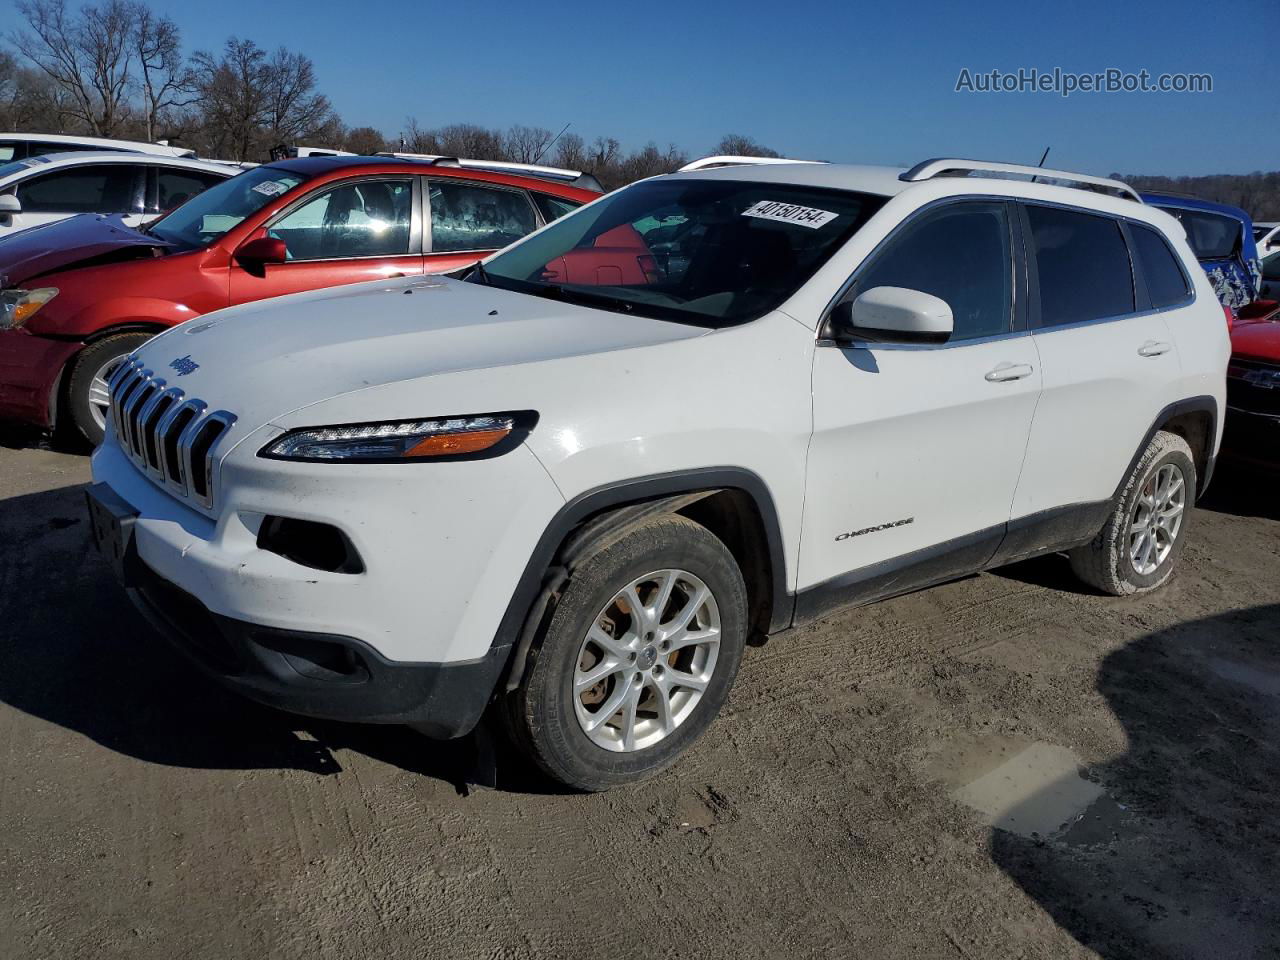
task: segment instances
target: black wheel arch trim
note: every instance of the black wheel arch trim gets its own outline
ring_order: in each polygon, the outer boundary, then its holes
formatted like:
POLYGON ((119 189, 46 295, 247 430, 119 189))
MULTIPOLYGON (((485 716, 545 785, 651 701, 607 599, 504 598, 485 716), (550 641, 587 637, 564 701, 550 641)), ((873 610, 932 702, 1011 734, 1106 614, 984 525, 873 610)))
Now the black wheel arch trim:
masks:
POLYGON ((1202 475, 1197 477, 1197 499, 1204 495, 1213 473, 1215 459, 1214 454, 1218 428, 1218 402, 1213 396, 1202 395, 1181 400, 1167 405, 1157 415, 1142 441, 1138 446, 1129 464, 1118 483, 1112 497, 1112 503, 1118 503, 1128 479, 1154 437, 1171 419, 1190 413, 1203 413, 1208 415, 1209 425, 1206 437, 1202 475))
MULTIPOLYGON (((589 518, 617 508, 636 507, 637 511, 618 511, 617 524, 626 525, 657 513, 675 511, 703 496, 727 489, 740 490, 752 499, 763 525, 770 566, 772 601, 769 633, 778 632, 791 626, 794 610, 794 598, 786 588, 786 569, 781 529, 772 494, 760 476, 742 467, 711 467, 648 476, 605 484, 578 495, 562 506, 544 530, 520 578, 501 620, 492 646, 511 649, 505 688, 511 690, 519 683, 527 661, 527 655, 553 594, 562 587, 569 574, 560 557, 575 533, 589 518)), ((595 544, 603 531, 596 531, 586 539, 595 544)))

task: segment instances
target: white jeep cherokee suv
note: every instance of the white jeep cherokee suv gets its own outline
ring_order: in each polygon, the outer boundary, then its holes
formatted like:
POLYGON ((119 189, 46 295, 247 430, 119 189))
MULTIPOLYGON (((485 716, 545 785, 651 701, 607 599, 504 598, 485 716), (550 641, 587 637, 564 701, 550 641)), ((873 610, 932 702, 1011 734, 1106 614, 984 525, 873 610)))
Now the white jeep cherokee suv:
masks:
POLYGON ((1229 336, 1214 294, 1174 218, 1141 203, 1125 184, 1059 172, 940 159, 906 170, 803 163, 731 166, 651 179, 607 195, 499 253, 461 279, 409 277, 252 303, 195 319, 147 342, 113 377, 111 430, 94 457, 90 504, 95 535, 142 610, 204 669, 253 699, 305 715, 410 725, 436 737, 463 735, 491 708, 544 771, 577 788, 602 789, 655 773, 691 746, 724 704, 749 638, 777 634, 842 605, 864 603, 1038 554, 1066 550, 1083 581, 1112 595, 1151 590, 1169 579, 1185 542, 1189 509, 1210 478, 1222 424, 1229 336))

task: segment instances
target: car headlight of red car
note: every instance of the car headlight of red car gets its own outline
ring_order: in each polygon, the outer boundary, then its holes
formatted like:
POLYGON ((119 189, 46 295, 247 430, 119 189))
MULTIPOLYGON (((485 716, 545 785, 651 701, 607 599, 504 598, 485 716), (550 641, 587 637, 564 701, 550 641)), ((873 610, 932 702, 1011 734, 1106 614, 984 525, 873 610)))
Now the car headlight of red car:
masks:
POLYGON ((20 328, 46 304, 58 294, 58 289, 49 287, 28 290, 14 289, 0 291, 0 330, 20 328))

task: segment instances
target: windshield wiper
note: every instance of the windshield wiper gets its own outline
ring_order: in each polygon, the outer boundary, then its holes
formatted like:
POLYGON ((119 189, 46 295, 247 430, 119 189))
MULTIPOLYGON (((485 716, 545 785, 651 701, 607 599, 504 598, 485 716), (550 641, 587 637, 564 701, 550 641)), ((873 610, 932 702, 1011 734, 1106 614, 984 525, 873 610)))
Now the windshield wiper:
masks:
POLYGON ((483 284, 487 286, 492 286, 489 276, 483 265, 483 261, 476 261, 473 267, 472 276, 478 277, 483 284))
POLYGON ((562 285, 539 282, 528 292, 545 298, 596 306, 627 313, 634 313, 635 305, 630 302, 606 295, 573 289, 568 289, 562 285))

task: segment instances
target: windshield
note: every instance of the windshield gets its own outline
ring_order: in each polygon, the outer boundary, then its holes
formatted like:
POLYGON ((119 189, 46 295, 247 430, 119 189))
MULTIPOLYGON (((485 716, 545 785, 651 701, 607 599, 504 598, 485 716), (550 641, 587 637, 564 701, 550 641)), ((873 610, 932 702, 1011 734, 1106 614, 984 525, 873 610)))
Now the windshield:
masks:
POLYGON ((795 291, 886 201, 882 196, 793 185, 729 180, 668 179, 643 182, 602 198, 489 261, 469 280, 620 311, 713 327, 741 323, 771 311, 795 291))
POLYGON ((262 166, 239 174, 209 188, 150 225, 149 231, 159 238, 187 248, 194 248, 208 245, 268 203, 302 183, 304 178, 300 175, 269 166, 262 166))

